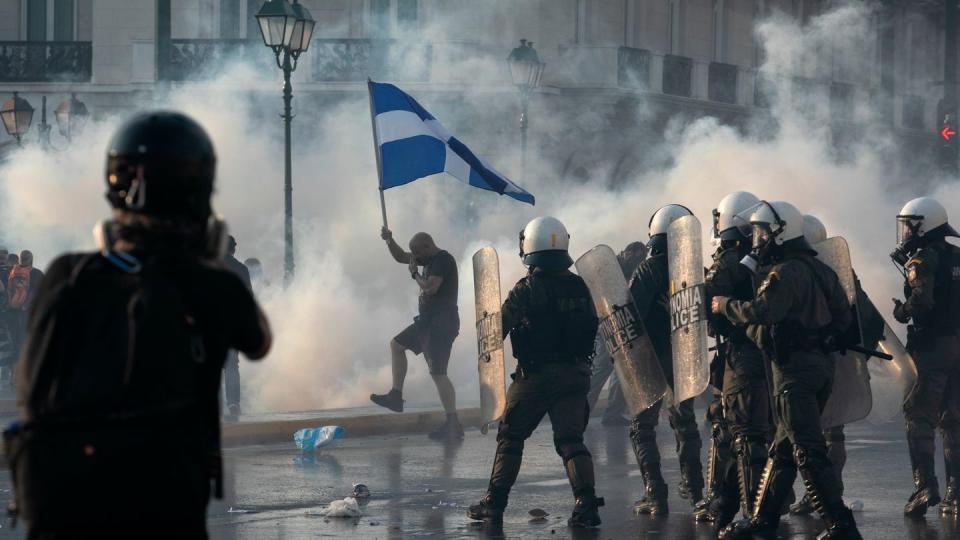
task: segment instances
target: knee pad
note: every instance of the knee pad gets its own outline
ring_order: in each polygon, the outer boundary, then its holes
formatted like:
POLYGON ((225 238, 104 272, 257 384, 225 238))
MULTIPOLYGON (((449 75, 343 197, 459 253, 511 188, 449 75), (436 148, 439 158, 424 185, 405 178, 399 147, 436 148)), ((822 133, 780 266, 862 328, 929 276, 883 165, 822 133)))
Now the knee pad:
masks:
POLYGON ((571 438, 559 439, 554 439, 554 444, 557 454, 566 462, 578 456, 584 455, 587 456, 591 455, 586 447, 583 443, 582 437, 569 437, 571 438))
POLYGON ((522 455, 524 448, 524 440, 512 437, 505 433, 499 432, 497 438, 498 444, 497 453, 512 455, 522 455))
POLYGON ((797 468, 803 470, 820 467, 821 465, 825 464, 826 460, 824 456, 820 456, 818 453, 800 445, 793 444, 793 455, 797 468))

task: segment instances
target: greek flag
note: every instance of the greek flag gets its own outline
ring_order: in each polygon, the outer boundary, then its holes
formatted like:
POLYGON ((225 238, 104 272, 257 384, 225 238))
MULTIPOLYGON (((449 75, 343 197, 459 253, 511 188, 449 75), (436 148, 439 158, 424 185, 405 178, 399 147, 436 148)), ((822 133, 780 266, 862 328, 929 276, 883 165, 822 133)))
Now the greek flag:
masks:
POLYGON ((445 172, 474 187, 496 192, 533 205, 535 197, 492 168, 455 137, 414 99, 394 85, 368 81, 371 110, 380 177, 380 189, 384 190, 409 183, 420 178, 445 172))

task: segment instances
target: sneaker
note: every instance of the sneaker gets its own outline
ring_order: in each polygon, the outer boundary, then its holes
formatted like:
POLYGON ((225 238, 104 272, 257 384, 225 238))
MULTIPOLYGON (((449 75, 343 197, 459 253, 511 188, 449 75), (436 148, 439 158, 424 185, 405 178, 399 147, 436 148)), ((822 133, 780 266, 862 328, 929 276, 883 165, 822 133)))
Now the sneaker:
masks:
POLYGON ((464 432, 459 422, 455 420, 446 422, 428 434, 428 438, 435 440, 462 440, 464 437, 464 432))
POLYGON ((237 421, 241 413, 241 410, 239 404, 229 404, 223 414, 225 420, 232 421, 237 421))
POLYGON ((398 413, 403 412, 404 406, 404 401, 401 392, 393 389, 386 394, 371 394, 370 399, 375 404, 398 413))

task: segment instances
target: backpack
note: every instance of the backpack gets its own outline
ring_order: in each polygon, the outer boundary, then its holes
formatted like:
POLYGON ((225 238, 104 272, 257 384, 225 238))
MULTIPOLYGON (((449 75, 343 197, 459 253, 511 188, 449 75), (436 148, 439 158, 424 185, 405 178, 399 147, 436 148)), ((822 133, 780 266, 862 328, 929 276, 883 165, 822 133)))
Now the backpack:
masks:
POLYGON ((28 299, 30 288, 30 278, 32 268, 28 266, 17 265, 11 268, 8 278, 7 293, 7 303, 8 309, 23 310, 26 305, 28 299))
POLYGON ((176 517, 203 515, 213 478, 220 492, 219 417, 210 415, 202 397, 210 367, 206 362, 202 337, 177 282, 168 272, 124 263, 99 254, 81 256, 68 279, 33 305, 33 335, 23 353, 21 401, 29 420, 3 432, 14 485, 17 510, 32 524, 45 523, 108 526, 122 515, 124 523, 155 519, 171 509, 161 502, 177 498, 176 517), (90 309, 91 301, 101 298, 100 310, 90 309))

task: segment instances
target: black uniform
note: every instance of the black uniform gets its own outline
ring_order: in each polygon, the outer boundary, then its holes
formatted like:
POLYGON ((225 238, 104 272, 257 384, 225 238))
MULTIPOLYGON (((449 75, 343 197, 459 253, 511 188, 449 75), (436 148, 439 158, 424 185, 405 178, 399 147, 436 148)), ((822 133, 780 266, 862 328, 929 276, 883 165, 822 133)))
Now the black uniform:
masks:
MULTIPOLYGON (((723 316, 713 316, 711 320, 711 329, 718 342, 718 353, 712 371, 718 379, 713 383, 722 389, 721 399, 722 407, 721 418, 714 412, 714 444, 717 449, 711 472, 711 489, 717 492, 715 510, 721 515, 720 524, 733 518, 739 505, 747 515, 752 511, 752 505, 766 456, 766 447, 770 433, 770 402, 762 354, 753 342, 748 339, 745 326, 736 326, 723 316), (723 457, 725 441, 732 447, 731 457, 734 462, 724 467, 723 457)), ((749 246, 743 241, 742 247, 734 246, 722 248, 715 253, 713 264, 707 273, 706 284, 706 297, 723 296, 746 302, 754 298, 754 274, 739 261, 749 252, 749 246)))
POLYGON ((719 298, 720 312, 736 325, 748 325, 748 335, 760 348, 771 363, 772 381, 777 429, 760 485, 752 520, 737 523, 723 531, 721 538, 748 538, 755 529, 775 530, 780 518, 780 510, 790 493, 798 468, 815 507, 830 529, 855 530, 852 514, 843 504, 835 471, 827 456, 826 444, 820 424, 820 416, 832 389, 834 370, 834 357, 829 351, 852 322, 851 307, 834 271, 815 258, 810 250, 799 248, 788 251, 782 260, 773 265, 757 292, 755 301, 746 301, 719 298))
MULTIPOLYGON (((239 368, 239 353, 232 349, 228 351, 224 369, 224 383, 226 402, 226 406, 239 406, 241 395, 241 388, 239 368)), ((247 289, 252 291, 252 285, 249 270, 246 266, 232 255, 228 254, 224 259, 224 263, 226 268, 236 275, 243 282, 247 289)))
POLYGON ((524 444, 545 415, 549 415, 553 429, 555 449, 562 459, 576 499, 594 498, 594 475, 592 457, 583 442, 583 434, 589 418, 587 395, 590 383, 589 357, 592 352, 598 323, 589 291, 582 279, 566 270, 554 272, 536 270, 516 284, 503 304, 502 315, 504 336, 510 333, 514 356, 518 359, 518 367, 507 393, 506 409, 497 436, 498 443, 488 491, 491 506, 502 508, 506 505, 508 494, 519 473, 524 444))
POLYGON ((948 480, 955 490, 960 473, 960 375, 960 249, 941 239, 930 242, 906 263, 907 276, 905 287, 906 302, 896 308, 894 315, 900 322, 913 321, 909 327, 907 348, 916 363, 918 377, 904 404, 908 443, 915 484, 919 490, 930 486, 936 491, 937 482, 934 466, 934 430, 939 426, 943 439, 948 480))
MULTIPOLYGON (((673 387, 672 347, 670 337, 670 319, 667 295, 669 287, 668 259, 665 253, 655 253, 639 265, 630 283, 630 290, 659 360, 664 375, 669 385, 673 387)), ((704 485, 700 457, 702 443, 694 411, 693 398, 669 408, 669 423, 675 434, 682 479, 680 488, 681 496, 696 501, 700 499, 704 485)), ((656 441, 656 431, 662 400, 633 418, 630 430, 630 437, 645 484, 646 497, 666 501, 666 486, 660 470, 660 455, 656 441)))
POLYGON ((263 349, 268 338, 260 324, 255 301, 246 286, 225 268, 193 258, 172 245, 164 257, 133 250, 142 268, 121 267, 99 253, 63 256, 53 262, 35 300, 17 386, 23 424, 11 443, 10 459, 22 514, 30 526, 31 537, 56 538, 136 537, 141 538, 205 538, 205 513, 213 478, 219 486, 219 423, 218 398, 221 372, 228 348, 234 348, 254 356, 263 349))

